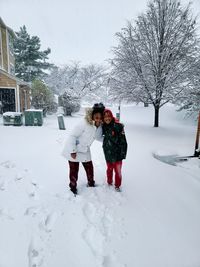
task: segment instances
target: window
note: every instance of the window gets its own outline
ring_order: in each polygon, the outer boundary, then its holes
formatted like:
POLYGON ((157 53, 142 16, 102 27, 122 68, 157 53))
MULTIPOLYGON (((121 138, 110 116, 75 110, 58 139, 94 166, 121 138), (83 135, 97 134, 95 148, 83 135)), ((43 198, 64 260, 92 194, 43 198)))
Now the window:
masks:
POLYGON ((14 55, 14 49, 13 42, 13 38, 9 32, 8 34, 9 48, 10 53, 13 57, 14 55))
POLYGON ((3 55, 2 54, 2 41, 1 30, 1 26, 0 28, 0 67, 1 69, 3 64, 2 59, 3 55))
POLYGON ((15 67, 11 62, 10 64, 10 73, 13 75, 15 75, 15 67))

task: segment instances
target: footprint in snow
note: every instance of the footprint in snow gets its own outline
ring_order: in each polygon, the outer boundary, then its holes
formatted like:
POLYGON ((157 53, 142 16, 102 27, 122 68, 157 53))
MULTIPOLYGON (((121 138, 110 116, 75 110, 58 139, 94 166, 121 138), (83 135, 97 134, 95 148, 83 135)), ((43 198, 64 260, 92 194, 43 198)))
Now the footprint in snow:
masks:
POLYGON ((17 173, 19 174, 16 174, 15 181, 19 181, 24 178, 22 174, 21 173, 17 173))
POLYGON ((35 239, 32 239, 29 245, 28 250, 28 257, 29 267, 38 267, 42 266, 43 262, 43 257, 41 255, 42 249, 39 249, 39 242, 38 245, 35 239))
POLYGON ((1 161, 0 166, 2 166, 5 168, 9 168, 8 169, 16 167, 15 166, 15 164, 10 161, 4 161, 6 162, 2 162, 1 161))
POLYGON ((53 212, 53 213, 47 215, 44 219, 44 221, 39 224, 39 226, 40 228, 48 233, 52 232, 55 222, 56 224, 57 217, 57 213, 53 212))
POLYGON ((61 145, 62 145, 63 141, 60 137, 59 139, 56 139, 56 142, 61 145))
POLYGON ((103 248, 103 247, 105 240, 104 236, 100 233, 96 227, 92 225, 88 225, 88 227, 83 231, 82 236, 83 240, 84 240, 90 249, 92 253, 95 257, 95 258, 99 259, 103 258, 100 256, 104 253, 103 248))
POLYGON ((31 183, 33 186, 37 188, 38 186, 38 185, 37 181, 33 180, 32 179, 31 183))
POLYGON ((3 191, 6 189, 6 181, 4 181, 0 183, 0 190, 3 191))
POLYGON ((6 209, 0 209, 0 217, 2 217, 6 218, 10 220, 14 220, 14 219, 9 213, 6 209))
POLYGON ((112 266, 119 267, 127 267, 127 264, 121 263, 117 260, 116 253, 114 250, 113 252, 112 252, 108 255, 104 256, 101 264, 101 267, 114 267, 112 266))
POLYGON ((96 210, 93 204, 89 202, 88 204, 87 202, 83 208, 83 213, 89 223, 93 224, 94 223, 93 219, 94 220, 96 212, 96 210))
POLYGON ((35 217, 38 213, 40 209, 39 207, 31 207, 27 208, 24 214, 25 215, 32 216, 30 217, 35 217))
POLYGON ((38 199, 38 196, 36 192, 34 191, 30 191, 32 192, 28 192, 30 193, 28 194, 30 198, 33 198, 38 199))
POLYGON ((100 229, 103 236, 104 235, 106 239, 107 240, 108 240, 111 234, 112 224, 113 224, 113 220, 112 216, 108 213, 109 212, 105 210, 105 211, 102 217, 100 218, 102 218, 101 221, 100 229))
POLYGON ((89 202, 88 204, 87 202, 83 208, 83 213, 88 222, 92 225, 98 228, 101 233, 105 238, 106 240, 110 235, 110 230, 112 225, 113 219, 109 212, 109 208, 108 210, 104 205, 99 204, 97 208, 94 204, 93 204, 89 202))
POLYGON ((103 257, 102 262, 102 267, 107 267, 116 266, 116 257, 115 259, 114 255, 107 255, 103 257))
POLYGON ((34 198, 34 200, 39 200, 39 197, 40 199, 38 192, 37 191, 38 187, 37 189, 36 185, 33 185, 31 182, 32 188, 29 189, 28 195, 30 198, 34 198))

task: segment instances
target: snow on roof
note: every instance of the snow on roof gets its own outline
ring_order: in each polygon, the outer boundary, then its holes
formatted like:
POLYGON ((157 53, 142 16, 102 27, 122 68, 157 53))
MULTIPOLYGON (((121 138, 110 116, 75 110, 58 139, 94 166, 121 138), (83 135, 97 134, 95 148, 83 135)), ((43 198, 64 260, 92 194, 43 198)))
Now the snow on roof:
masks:
POLYGON ((3 27, 7 28, 7 29, 12 36, 12 37, 17 38, 17 37, 14 31, 4 23, 3 19, 0 17, 0 23, 3 27))

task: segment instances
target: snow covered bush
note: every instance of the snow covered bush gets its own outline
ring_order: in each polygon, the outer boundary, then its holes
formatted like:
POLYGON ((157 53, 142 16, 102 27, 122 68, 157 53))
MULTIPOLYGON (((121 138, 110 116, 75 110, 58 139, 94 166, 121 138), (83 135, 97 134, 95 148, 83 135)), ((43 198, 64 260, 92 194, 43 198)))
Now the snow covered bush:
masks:
POLYGON ((59 106, 62 106, 64 110, 64 115, 67 116, 71 116, 72 112, 76 112, 80 110, 80 98, 77 96, 73 95, 73 93, 69 94, 69 92, 65 92, 65 93, 60 96, 59 95, 58 102, 59 102, 59 106))
POLYGON ((32 99, 31 104, 34 108, 39 109, 43 109, 43 110, 45 113, 50 111, 51 112, 56 112, 57 108, 57 104, 55 100, 54 96, 50 89, 46 86, 44 82, 39 80, 35 80, 32 84, 31 91, 32 99))

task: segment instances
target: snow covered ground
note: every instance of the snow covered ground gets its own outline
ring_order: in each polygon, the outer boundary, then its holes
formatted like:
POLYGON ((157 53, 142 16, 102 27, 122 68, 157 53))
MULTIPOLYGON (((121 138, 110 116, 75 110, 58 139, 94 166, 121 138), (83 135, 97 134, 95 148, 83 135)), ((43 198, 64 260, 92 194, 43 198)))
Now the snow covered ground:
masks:
POLYGON ((193 154, 196 126, 191 120, 183 118, 183 113, 177 113, 172 105, 165 107, 160 111, 161 126, 157 129, 152 127, 153 117, 152 107, 146 108, 139 106, 124 106, 121 111, 128 142, 128 155, 123 166, 123 184, 121 193, 115 192, 113 188, 108 188, 105 183, 105 163, 100 142, 95 142, 92 147, 93 160, 95 168, 95 178, 98 186, 94 188, 87 188, 85 174, 82 167, 80 169, 78 187, 80 194, 75 198, 68 189, 68 165, 60 154, 67 134, 71 128, 83 118, 82 112, 70 118, 65 118, 66 131, 58 130, 57 119, 54 115, 47 117, 42 127, 23 127, 4 126, 0 117, 0 267, 115 267, 200 267, 200 160, 195 159, 173 166, 164 163, 154 158, 152 154, 156 153, 166 155, 171 154, 188 155, 193 154))

